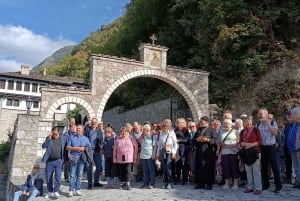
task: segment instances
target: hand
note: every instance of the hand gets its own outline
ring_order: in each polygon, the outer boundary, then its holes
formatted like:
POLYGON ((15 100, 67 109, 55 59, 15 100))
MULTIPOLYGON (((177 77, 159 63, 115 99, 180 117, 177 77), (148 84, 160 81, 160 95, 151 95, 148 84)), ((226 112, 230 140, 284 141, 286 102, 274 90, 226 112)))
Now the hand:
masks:
POLYGON ((117 163, 117 159, 115 158, 113 158, 113 163, 117 163))
POLYGON ((52 133, 49 133, 48 138, 51 139, 52 139, 52 133))
POLYGON ((216 152, 216 156, 218 156, 220 151, 218 149, 216 152))
POLYGON ((253 146, 249 143, 243 148, 248 149, 252 147, 253 146))
POLYGON ((176 154, 172 153, 171 158, 174 159, 175 159, 176 154))
POLYGON ((245 148, 246 144, 245 142, 241 142, 240 144, 243 148, 244 146, 245 148))
POLYGON ((28 196, 31 194, 28 192, 27 192, 23 195, 28 196))
POLYGON ((265 118, 266 119, 262 119, 261 123, 264 125, 268 125, 269 123, 269 119, 265 118))

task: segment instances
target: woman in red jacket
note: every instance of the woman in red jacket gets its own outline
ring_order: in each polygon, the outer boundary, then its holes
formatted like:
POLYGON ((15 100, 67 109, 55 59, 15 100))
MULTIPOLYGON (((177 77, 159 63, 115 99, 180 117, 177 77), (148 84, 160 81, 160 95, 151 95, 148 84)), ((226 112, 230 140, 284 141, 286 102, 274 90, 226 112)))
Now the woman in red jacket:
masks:
POLYGON ((247 180, 248 182, 247 187, 244 192, 244 193, 248 193, 253 192, 257 195, 261 194, 262 190, 261 172, 260 167, 260 155, 261 149, 260 151, 261 139, 261 134, 259 129, 253 126, 251 117, 247 117, 244 121, 244 129, 241 131, 240 136, 240 146, 243 148, 247 149, 253 147, 254 147, 259 156, 259 157, 253 164, 249 166, 245 164, 245 167, 247 175, 247 180))

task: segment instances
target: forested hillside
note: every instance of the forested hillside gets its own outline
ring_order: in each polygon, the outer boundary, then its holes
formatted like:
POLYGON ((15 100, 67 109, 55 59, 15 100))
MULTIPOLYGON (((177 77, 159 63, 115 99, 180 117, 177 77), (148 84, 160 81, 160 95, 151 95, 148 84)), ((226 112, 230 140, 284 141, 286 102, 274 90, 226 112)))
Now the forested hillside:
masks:
MULTIPOLYGON (((158 44, 169 47, 168 56, 168 64, 201 69, 210 72, 210 103, 216 103, 222 108, 231 108, 231 102, 239 91, 250 91, 253 85, 257 81, 269 71, 287 61, 292 62, 298 59, 297 51, 299 47, 300 33, 300 0, 183 0, 133 0, 126 7, 126 12, 124 16, 109 25, 104 25, 75 47, 72 56, 68 56, 53 67, 50 73, 61 75, 68 75, 88 78, 88 54, 97 53, 133 58, 138 59, 138 45, 142 42, 149 42, 149 37, 152 33, 156 33, 158 37, 158 44)), ((150 79, 145 81, 135 79, 124 85, 114 93, 109 104, 113 106, 123 103, 128 108, 146 103, 149 99, 154 100, 164 97, 156 95, 164 91, 167 85, 159 81, 150 79)), ((272 103, 268 99, 258 102, 259 106, 266 106, 276 112, 276 102, 272 103)), ((168 89, 168 93, 162 93, 166 96, 173 94, 175 90, 168 89)), ((277 98, 281 98, 281 94, 275 94, 277 98)), ((291 97, 282 97, 286 99, 291 97)))

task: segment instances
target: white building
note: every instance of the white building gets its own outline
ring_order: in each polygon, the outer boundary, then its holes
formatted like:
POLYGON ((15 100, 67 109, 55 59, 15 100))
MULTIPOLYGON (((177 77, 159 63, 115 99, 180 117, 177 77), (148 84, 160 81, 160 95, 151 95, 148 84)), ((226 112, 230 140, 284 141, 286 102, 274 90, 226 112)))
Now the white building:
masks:
MULTIPOLYGON (((26 114, 28 111, 26 104, 26 100, 32 100, 32 105, 29 110, 30 114, 38 114, 40 110, 41 95, 40 86, 59 87, 67 87, 86 88, 87 86, 82 79, 71 77, 62 77, 50 75, 46 75, 46 69, 43 74, 30 71, 30 67, 22 65, 21 67, 21 71, 17 72, 10 72, 0 73, 0 143, 7 140, 7 134, 13 131, 15 122, 18 114, 26 114)), ((65 116, 67 111, 73 109, 77 106, 73 104, 66 104, 60 106, 55 113, 55 120, 62 120, 65 116)))

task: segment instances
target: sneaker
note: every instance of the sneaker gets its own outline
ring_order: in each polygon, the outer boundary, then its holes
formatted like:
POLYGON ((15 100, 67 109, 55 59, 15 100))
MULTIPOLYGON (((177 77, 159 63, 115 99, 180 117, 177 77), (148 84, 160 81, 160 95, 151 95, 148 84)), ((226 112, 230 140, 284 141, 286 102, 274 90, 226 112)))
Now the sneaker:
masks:
POLYGON ((54 196, 54 193, 52 193, 48 192, 48 193, 45 197, 46 199, 50 199, 49 198, 54 196))
POLYGON ((254 194, 257 195, 261 194, 262 192, 262 190, 256 190, 254 194))
POLYGON ((224 190, 228 190, 230 188, 228 184, 224 184, 226 185, 223 185, 222 189, 224 190))
POLYGON ((79 191, 81 190, 76 190, 74 195, 79 196, 81 196, 83 194, 79 191))
POLYGON ((148 188, 149 189, 153 189, 155 187, 153 185, 149 185, 148 188))
POLYGON ((236 191, 237 189, 238 191, 239 187, 238 185, 234 185, 231 189, 236 191))
POLYGON ((54 196, 56 198, 60 197, 60 195, 57 191, 56 193, 55 191, 54 196))
POLYGON ((73 197, 73 191, 69 191, 69 195, 67 196, 72 197, 73 197))
POLYGON ((125 184, 124 189, 127 190, 131 190, 130 184, 125 184))
POLYGON ((166 189, 172 189, 171 183, 170 185, 169 183, 166 187, 166 189))
POLYGON ((294 185, 296 181, 296 177, 292 176, 291 179, 291 183, 294 185))

